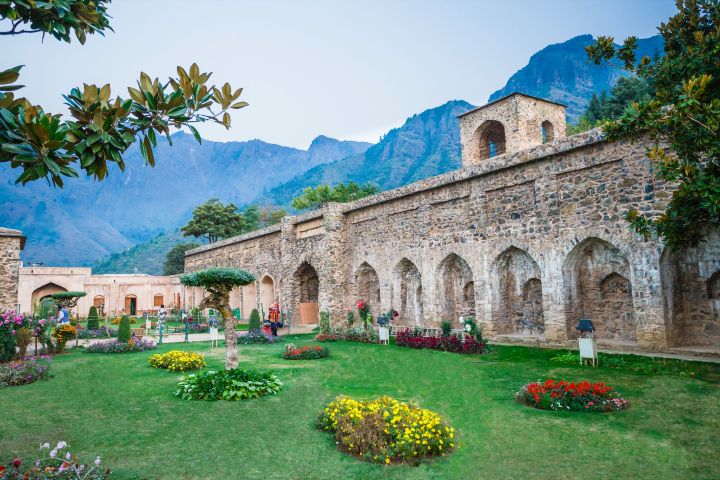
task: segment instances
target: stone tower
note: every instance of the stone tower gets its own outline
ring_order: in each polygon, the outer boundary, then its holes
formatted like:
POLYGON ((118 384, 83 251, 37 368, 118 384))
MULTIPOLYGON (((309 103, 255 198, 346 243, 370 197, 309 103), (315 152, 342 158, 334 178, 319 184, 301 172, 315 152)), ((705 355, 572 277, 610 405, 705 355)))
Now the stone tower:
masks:
POLYGON ((566 126, 565 105, 518 93, 514 93, 459 116, 463 166, 475 165, 486 159, 506 153, 512 153, 555 140, 566 136, 566 126))

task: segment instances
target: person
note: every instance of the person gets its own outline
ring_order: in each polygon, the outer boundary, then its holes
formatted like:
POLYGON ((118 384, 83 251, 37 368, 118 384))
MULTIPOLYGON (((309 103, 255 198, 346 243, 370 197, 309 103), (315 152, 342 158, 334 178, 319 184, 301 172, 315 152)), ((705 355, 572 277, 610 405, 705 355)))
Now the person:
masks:
POLYGON ((274 338, 278 336, 278 328, 282 327, 282 323, 280 317, 280 312, 279 305, 276 303, 270 307, 269 312, 269 316, 271 332, 274 338))
POLYGON ((162 303, 158 311, 158 318, 159 320, 162 319, 164 320, 167 314, 167 312, 163 304, 162 303))
POLYGON ((69 313, 67 309, 66 308, 58 307, 58 311, 57 322, 58 324, 62 324, 69 323, 70 321, 69 313))

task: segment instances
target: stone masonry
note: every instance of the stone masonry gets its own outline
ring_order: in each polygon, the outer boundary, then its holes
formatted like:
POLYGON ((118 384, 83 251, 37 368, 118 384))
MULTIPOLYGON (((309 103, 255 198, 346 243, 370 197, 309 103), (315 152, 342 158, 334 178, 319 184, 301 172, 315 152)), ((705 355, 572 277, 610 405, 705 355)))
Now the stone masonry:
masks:
POLYGON ((460 116, 464 168, 346 204, 329 204, 324 209, 284 218, 281 224, 195 249, 186 253, 186 271, 213 266, 243 267, 257 276, 258 282, 234 293, 233 302, 244 310, 261 304, 266 311, 271 298, 297 322, 301 303, 317 301, 320 310, 330 311, 332 323, 341 323, 359 298, 370 303, 374 315, 393 307, 400 312, 399 324, 437 327, 445 319, 457 326, 460 315, 475 316, 491 339, 565 346, 576 336, 574 327, 581 317, 593 320, 600 342, 621 349, 665 350, 682 346, 700 346, 716 350, 720 345, 720 235, 713 231, 703 246, 681 254, 667 251, 659 241, 643 239, 630 230, 623 214, 632 207, 651 214, 663 210, 672 189, 654 177, 646 152, 647 142, 606 142, 598 129, 566 138, 563 106, 517 93, 460 116))
POLYGON ((20 260, 20 252, 24 247, 26 239, 19 230, 0 227, 0 309, 17 309, 18 295, 20 260))

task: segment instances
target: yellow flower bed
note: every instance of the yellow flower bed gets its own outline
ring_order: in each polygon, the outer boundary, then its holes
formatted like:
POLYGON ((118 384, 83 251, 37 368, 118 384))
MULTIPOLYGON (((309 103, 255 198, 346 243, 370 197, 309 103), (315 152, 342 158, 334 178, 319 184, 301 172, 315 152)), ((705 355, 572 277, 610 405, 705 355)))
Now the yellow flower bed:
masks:
POLYGON ((423 457, 443 456, 456 447, 454 430, 435 412, 420 408, 417 404, 401 402, 390 397, 384 396, 370 401, 359 401, 346 397, 339 397, 320 412, 318 426, 322 430, 334 433, 339 447, 346 452, 367 460, 380 462, 388 464, 392 462, 414 462, 423 457))
POLYGON ((156 368, 161 368, 173 371, 180 371, 195 370, 206 366, 204 355, 192 352, 188 352, 176 350, 172 350, 163 354, 154 354, 149 359, 150 365, 156 368))

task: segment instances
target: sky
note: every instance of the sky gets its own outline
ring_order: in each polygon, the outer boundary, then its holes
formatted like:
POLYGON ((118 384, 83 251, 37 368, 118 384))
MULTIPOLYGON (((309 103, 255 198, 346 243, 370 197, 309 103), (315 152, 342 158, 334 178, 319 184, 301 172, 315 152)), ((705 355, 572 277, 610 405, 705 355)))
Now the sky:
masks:
POLYGON ((407 117, 458 98, 479 106, 537 51, 550 44, 562 42, 580 34, 609 35, 619 40, 631 34, 643 38, 657 34, 657 26, 675 12, 674 0, 518 0, 496 1, 426 0, 117 0, 108 8, 114 33, 90 36, 83 47, 76 41, 69 44, 35 34, 2 38, 2 66, 25 65, 19 82, 27 86, 19 92, 52 113, 65 113, 61 95, 84 83, 112 84, 113 94, 127 97, 126 86, 134 86, 141 70, 165 80, 175 73, 175 67, 198 63, 202 71, 213 71, 213 81, 243 88, 242 98, 251 106, 233 112, 232 129, 204 124, 199 127, 202 137, 218 141, 255 139, 305 149, 318 134, 341 139, 375 142, 390 129, 401 125, 407 117))

